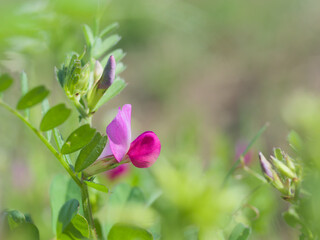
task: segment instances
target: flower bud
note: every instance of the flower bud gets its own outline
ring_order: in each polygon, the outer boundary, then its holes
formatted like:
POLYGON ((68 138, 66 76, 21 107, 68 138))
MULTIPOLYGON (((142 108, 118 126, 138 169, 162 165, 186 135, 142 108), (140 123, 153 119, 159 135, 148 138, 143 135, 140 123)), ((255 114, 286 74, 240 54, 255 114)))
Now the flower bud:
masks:
POLYGON ((116 63, 115 59, 113 55, 111 55, 103 71, 103 73, 98 83, 98 88, 101 89, 106 89, 110 87, 113 82, 115 78, 116 63))
POLYGON ((284 157, 286 161, 287 166, 294 172, 296 172, 296 167, 294 161, 289 155, 285 154, 284 153, 284 157))
MULTIPOLYGON (((111 55, 103 71, 102 75, 99 80, 95 83, 93 87, 90 91, 88 95, 88 106, 90 110, 93 110, 96 105, 109 87, 110 87, 113 82, 115 78, 115 74, 116 64, 115 59, 113 55, 111 55)), ((97 70, 97 74, 99 71, 101 70, 97 70)), ((97 68, 99 68, 98 65, 97 68)))
POLYGON ((282 162, 275 158, 276 157, 271 156, 271 160, 272 159, 274 165, 279 172, 285 176, 292 179, 292 178, 296 178, 296 174, 288 167, 282 162))
POLYGON ((259 156, 259 158, 262 171, 267 179, 267 180, 272 181, 274 178, 273 173, 272 166, 269 161, 265 158, 263 154, 260 151, 259 156))
POLYGON ((103 68, 100 62, 98 60, 95 62, 94 75, 94 83, 96 83, 101 77, 103 73, 103 68))

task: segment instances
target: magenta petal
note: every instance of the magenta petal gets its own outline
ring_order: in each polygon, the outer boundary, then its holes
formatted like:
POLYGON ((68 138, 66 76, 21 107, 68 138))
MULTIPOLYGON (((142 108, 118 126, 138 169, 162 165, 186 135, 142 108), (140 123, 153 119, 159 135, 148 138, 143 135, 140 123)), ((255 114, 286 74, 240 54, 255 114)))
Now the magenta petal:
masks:
POLYGON ((122 107, 122 110, 119 108, 118 114, 116 116, 113 120, 107 127, 106 131, 108 138, 108 143, 113 154, 118 162, 120 162, 126 154, 128 151, 130 147, 131 137, 131 104, 127 104, 122 107))
POLYGON ((110 180, 114 180, 126 174, 129 170, 129 164, 123 164, 113 169, 106 172, 107 175, 110 180))
POLYGON ((145 168, 149 167, 155 162, 158 157, 160 153, 161 148, 161 144, 160 141, 155 133, 151 131, 148 131, 143 133, 139 136, 132 142, 128 153, 127 154, 129 157, 133 165, 139 168, 145 168))

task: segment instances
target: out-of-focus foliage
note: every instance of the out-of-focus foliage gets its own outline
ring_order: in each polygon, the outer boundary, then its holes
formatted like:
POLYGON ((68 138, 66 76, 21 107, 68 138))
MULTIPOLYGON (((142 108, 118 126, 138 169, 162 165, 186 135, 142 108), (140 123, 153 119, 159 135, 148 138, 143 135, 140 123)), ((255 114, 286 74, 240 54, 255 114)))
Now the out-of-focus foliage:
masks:
MULTIPOLYGON (((191 0, 135 1, 129 0, 103 1, 93 0, 9 1, 1 0, 0 5, 0 41, 1 73, 9 70, 17 80, 21 71, 25 70, 28 74, 31 85, 42 84, 54 89, 49 97, 55 105, 63 95, 54 78, 53 68, 63 62, 66 52, 74 51, 82 52, 85 39, 82 33, 82 25, 87 24, 97 32, 114 21, 120 24, 119 33, 122 37, 119 45, 128 53, 125 59, 128 69, 123 74, 130 86, 109 106, 117 106, 129 101, 135 106, 135 119, 136 132, 145 127, 155 129, 163 144, 161 158, 147 173, 135 168, 124 178, 111 182, 101 175, 99 181, 108 185, 109 194, 92 191, 93 206, 102 225, 102 235, 107 236, 114 223, 135 224, 139 227, 148 229, 156 239, 193 239, 200 233, 201 239, 218 239, 229 235, 239 222, 252 228, 251 239, 297 239, 298 232, 287 226, 280 213, 286 211, 288 206, 273 189, 239 168, 224 188, 219 188, 235 157, 235 147, 238 141, 249 142, 251 138, 266 121, 271 123, 269 129, 253 147, 254 151, 262 150, 271 153, 271 147, 278 146, 290 151, 285 142, 285 137, 292 128, 303 137, 302 153, 297 155, 306 166, 305 188, 315 196, 300 210, 309 225, 317 231, 320 213, 317 205, 320 199, 318 172, 320 155, 319 98, 319 47, 320 40, 319 13, 320 1, 276 0, 265 1, 235 0, 191 0), (225 228, 223 233, 215 230, 225 228)), ((18 209, 24 213, 31 213, 40 231, 41 240, 53 238, 49 192, 54 173, 63 171, 33 135, 8 113, 0 108, 0 208, 18 209)), ((114 113, 105 112, 97 115, 94 120, 95 126, 102 132, 114 113)), ((4 96, 15 105, 21 93, 16 84, 12 85, 13 94, 4 96)), ((66 123, 61 130, 67 137, 74 128, 66 123)), ((259 171, 258 158, 254 156, 250 168, 259 171)), ((31 121, 36 119, 40 105, 31 111, 31 121)))

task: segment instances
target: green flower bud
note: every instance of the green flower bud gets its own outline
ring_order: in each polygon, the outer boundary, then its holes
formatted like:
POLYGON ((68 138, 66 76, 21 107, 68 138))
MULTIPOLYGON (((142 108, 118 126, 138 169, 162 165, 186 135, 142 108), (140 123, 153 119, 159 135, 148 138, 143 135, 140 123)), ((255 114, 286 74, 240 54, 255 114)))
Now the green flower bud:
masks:
POLYGON ((290 178, 293 179, 291 178, 296 178, 296 174, 288 167, 282 162, 274 157, 272 155, 271 158, 276 169, 282 174, 286 177, 290 178))
POLYGON ((101 77, 103 73, 103 68, 100 62, 98 60, 95 62, 94 77, 94 83, 96 83, 101 77))
POLYGON ((285 154, 284 153, 284 158, 286 161, 287 166, 294 172, 296 172, 297 169, 296 168, 294 161, 289 155, 285 154))

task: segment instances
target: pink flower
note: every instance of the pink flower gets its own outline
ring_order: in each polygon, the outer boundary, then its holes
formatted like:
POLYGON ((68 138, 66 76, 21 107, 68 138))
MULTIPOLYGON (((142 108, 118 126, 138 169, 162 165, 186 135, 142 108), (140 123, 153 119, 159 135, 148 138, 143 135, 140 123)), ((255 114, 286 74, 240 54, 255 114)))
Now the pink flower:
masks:
POLYGON ((135 140, 131 142, 131 104, 127 104, 120 108, 116 116, 108 126, 107 125, 106 131, 108 138, 108 142, 106 146, 101 154, 98 159, 109 158, 113 156, 119 164, 123 160, 129 159, 133 165, 139 168, 146 168, 151 166, 157 159, 160 153, 161 147, 160 141, 155 133, 151 131, 147 131, 138 136, 135 140))

